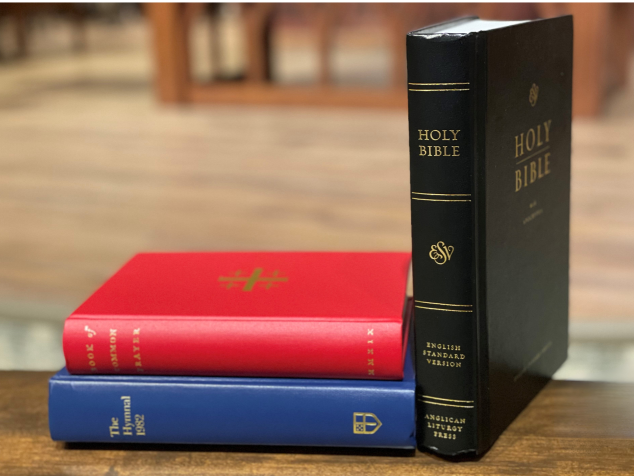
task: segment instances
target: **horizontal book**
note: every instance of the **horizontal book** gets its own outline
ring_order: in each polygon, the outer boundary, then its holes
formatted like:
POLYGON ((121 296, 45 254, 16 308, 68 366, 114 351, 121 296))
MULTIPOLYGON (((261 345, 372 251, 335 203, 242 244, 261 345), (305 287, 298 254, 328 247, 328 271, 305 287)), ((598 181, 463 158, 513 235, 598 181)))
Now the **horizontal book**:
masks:
POLYGON ((467 18, 414 31, 407 36, 413 271, 416 322, 419 442, 420 447, 446 456, 483 454, 509 424, 521 412, 567 357, 572 59, 572 16, 527 22, 502 22, 467 18))
POLYGON ((50 379, 49 400, 49 420, 51 436, 55 440, 71 442, 107 442, 272 445, 415 448, 415 381, 412 344, 405 363, 403 381, 326 379, 306 379, 157 376, 71 375, 64 369, 50 379))
POLYGON ((402 379, 407 334, 404 316, 410 253, 262 252, 228 253, 150 253, 137 255, 104 284, 66 320, 63 341, 67 370, 74 374, 126 374, 385 379, 402 379))

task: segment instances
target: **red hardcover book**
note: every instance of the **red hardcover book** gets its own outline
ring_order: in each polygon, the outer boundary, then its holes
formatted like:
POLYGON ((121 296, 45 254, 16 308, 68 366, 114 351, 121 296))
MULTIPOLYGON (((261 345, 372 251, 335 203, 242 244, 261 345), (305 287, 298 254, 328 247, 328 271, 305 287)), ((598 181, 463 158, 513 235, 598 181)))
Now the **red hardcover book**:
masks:
POLYGON ((77 374, 134 374, 244 376, 381 379, 401 379, 409 322, 405 322, 406 289, 411 253, 277 252, 149 253, 136 255, 74 312, 65 322, 63 342, 68 371, 77 374))

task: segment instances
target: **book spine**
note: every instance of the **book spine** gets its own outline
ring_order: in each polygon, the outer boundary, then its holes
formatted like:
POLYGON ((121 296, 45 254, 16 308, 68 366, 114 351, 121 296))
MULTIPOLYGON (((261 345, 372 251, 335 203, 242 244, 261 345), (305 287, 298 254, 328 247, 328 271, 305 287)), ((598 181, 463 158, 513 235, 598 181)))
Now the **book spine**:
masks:
POLYGON ((49 389, 49 425, 52 439, 70 442, 156 443, 324 446, 415 448, 415 414, 414 389, 399 385, 398 389, 338 385, 280 384, 261 382, 230 382, 207 384, 204 378, 193 378, 191 382, 175 381, 152 382, 153 377, 103 377, 101 381, 94 377, 86 376, 81 378, 51 379, 49 389))
POLYGON ((254 320, 170 318, 160 319, 85 318, 73 316, 66 321, 63 337, 64 354, 69 372, 75 374, 126 374, 239 376, 372 379, 397 380, 403 378, 403 325, 393 322, 334 321, 298 320, 254 320))
POLYGON ((474 257, 474 196, 475 104, 476 86, 475 69, 476 35, 441 35, 417 36, 413 33, 407 36, 408 89, 414 296, 417 373, 417 396, 418 442, 419 448, 448 456, 476 453, 479 444, 477 434, 477 362, 474 257))

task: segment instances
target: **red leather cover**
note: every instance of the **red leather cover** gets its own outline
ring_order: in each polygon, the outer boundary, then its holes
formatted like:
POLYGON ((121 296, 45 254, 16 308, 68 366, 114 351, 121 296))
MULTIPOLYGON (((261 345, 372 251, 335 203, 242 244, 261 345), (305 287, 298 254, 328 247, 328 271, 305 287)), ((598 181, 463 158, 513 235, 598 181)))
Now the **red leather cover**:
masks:
POLYGON ((386 379, 402 379, 408 323, 403 321, 410 253, 275 252, 221 253, 150 253, 136 255, 85 302, 66 321, 64 331, 64 350, 68 372, 78 374, 96 373, 243 376, 386 379))

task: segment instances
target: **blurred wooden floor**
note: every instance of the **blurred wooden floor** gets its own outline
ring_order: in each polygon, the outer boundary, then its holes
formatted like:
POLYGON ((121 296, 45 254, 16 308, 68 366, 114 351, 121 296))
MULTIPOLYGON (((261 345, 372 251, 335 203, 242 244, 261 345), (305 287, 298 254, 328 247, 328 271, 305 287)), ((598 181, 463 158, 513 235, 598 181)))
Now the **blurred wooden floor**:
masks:
MULTIPOLYGON (((280 108, 233 107, 165 108, 155 102, 151 89, 151 73, 145 30, 136 27, 114 32, 90 29, 88 43, 104 40, 84 55, 54 54, 0 65, 0 309, 27 303, 48 303, 58 310, 76 306, 136 251, 156 250, 303 250, 409 250, 410 242, 407 119, 405 112, 280 108)), ((606 117, 574 123, 571 302, 572 320, 634 320, 634 87, 613 99, 606 117)))

